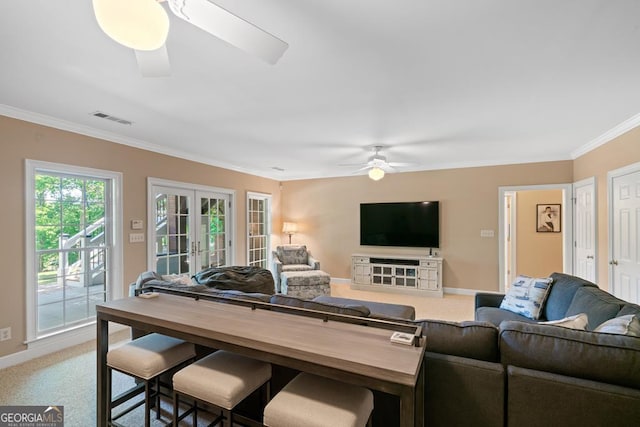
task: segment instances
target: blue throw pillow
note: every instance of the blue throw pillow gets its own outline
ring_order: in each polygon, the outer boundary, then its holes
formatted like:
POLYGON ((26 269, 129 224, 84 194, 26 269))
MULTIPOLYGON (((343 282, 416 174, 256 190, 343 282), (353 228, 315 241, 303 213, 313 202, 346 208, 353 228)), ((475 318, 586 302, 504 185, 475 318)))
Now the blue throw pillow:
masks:
POLYGON ((549 278, 534 278, 522 275, 517 277, 513 284, 512 283, 499 308, 501 308, 529 318, 535 320, 539 319, 545 301, 549 293, 553 279, 549 278))

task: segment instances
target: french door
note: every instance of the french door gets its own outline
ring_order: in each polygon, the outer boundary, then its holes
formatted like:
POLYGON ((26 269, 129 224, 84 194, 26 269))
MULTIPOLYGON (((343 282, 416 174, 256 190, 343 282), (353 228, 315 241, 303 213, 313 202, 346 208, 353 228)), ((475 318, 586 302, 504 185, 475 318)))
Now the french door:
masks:
POLYGON ((271 223, 271 195, 249 192, 247 195, 247 254, 248 265, 265 268, 269 268, 271 223))
POLYGON ((169 186, 150 183, 150 199, 152 203, 149 210, 148 228, 149 241, 148 252, 149 256, 148 267, 162 275, 175 274, 185 274, 192 275, 206 268, 232 265, 231 210, 231 192, 208 191, 203 189, 193 189, 186 186, 169 186))

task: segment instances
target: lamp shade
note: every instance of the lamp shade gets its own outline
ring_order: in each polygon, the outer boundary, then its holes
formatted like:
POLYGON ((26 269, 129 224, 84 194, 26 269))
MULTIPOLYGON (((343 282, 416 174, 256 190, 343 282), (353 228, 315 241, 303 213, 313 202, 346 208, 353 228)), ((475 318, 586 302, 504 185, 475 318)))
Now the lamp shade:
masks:
POLYGON ((284 222, 283 225, 283 230, 282 228, 283 233, 289 234, 293 234, 297 232, 297 224, 292 222, 284 222))
POLYGON ((169 18, 164 8, 155 0, 92 0, 95 16, 100 27, 110 38, 123 45, 133 49, 146 51, 151 50, 156 50, 163 46, 166 41, 169 29, 169 18))
POLYGON ((377 181, 383 178, 385 174, 384 170, 381 170, 383 169, 376 167, 374 167, 369 170, 368 175, 372 180, 377 181))

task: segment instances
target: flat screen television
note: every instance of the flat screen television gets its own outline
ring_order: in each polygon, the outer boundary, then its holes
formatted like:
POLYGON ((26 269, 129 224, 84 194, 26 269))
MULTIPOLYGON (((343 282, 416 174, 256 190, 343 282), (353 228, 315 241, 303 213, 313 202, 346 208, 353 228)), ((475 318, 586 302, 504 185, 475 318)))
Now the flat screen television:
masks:
POLYGON ((360 245, 375 246, 416 247, 439 248, 439 201, 423 201, 421 202, 366 203, 360 204, 360 245))

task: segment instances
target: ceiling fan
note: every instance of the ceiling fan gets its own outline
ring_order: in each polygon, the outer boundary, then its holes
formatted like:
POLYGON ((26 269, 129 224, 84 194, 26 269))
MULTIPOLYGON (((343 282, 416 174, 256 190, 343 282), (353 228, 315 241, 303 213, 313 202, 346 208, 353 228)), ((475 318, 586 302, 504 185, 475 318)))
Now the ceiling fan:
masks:
POLYGON ((143 76, 150 77, 166 76, 170 74, 170 66, 165 44, 169 29, 169 16, 160 3, 166 1, 173 14, 220 39, 273 65, 278 61, 289 45, 280 39, 208 0, 92 0, 95 15, 101 29, 116 42, 135 50, 137 61, 143 76))
POLYGON ((377 145, 372 147, 374 154, 368 158, 366 163, 354 164, 344 164, 340 166, 363 166, 354 172, 355 173, 368 170, 368 175, 372 180, 377 181, 383 178, 386 173, 391 173, 395 172, 397 167, 401 167, 410 166, 410 163, 388 162, 386 157, 379 152, 386 147, 377 145))

